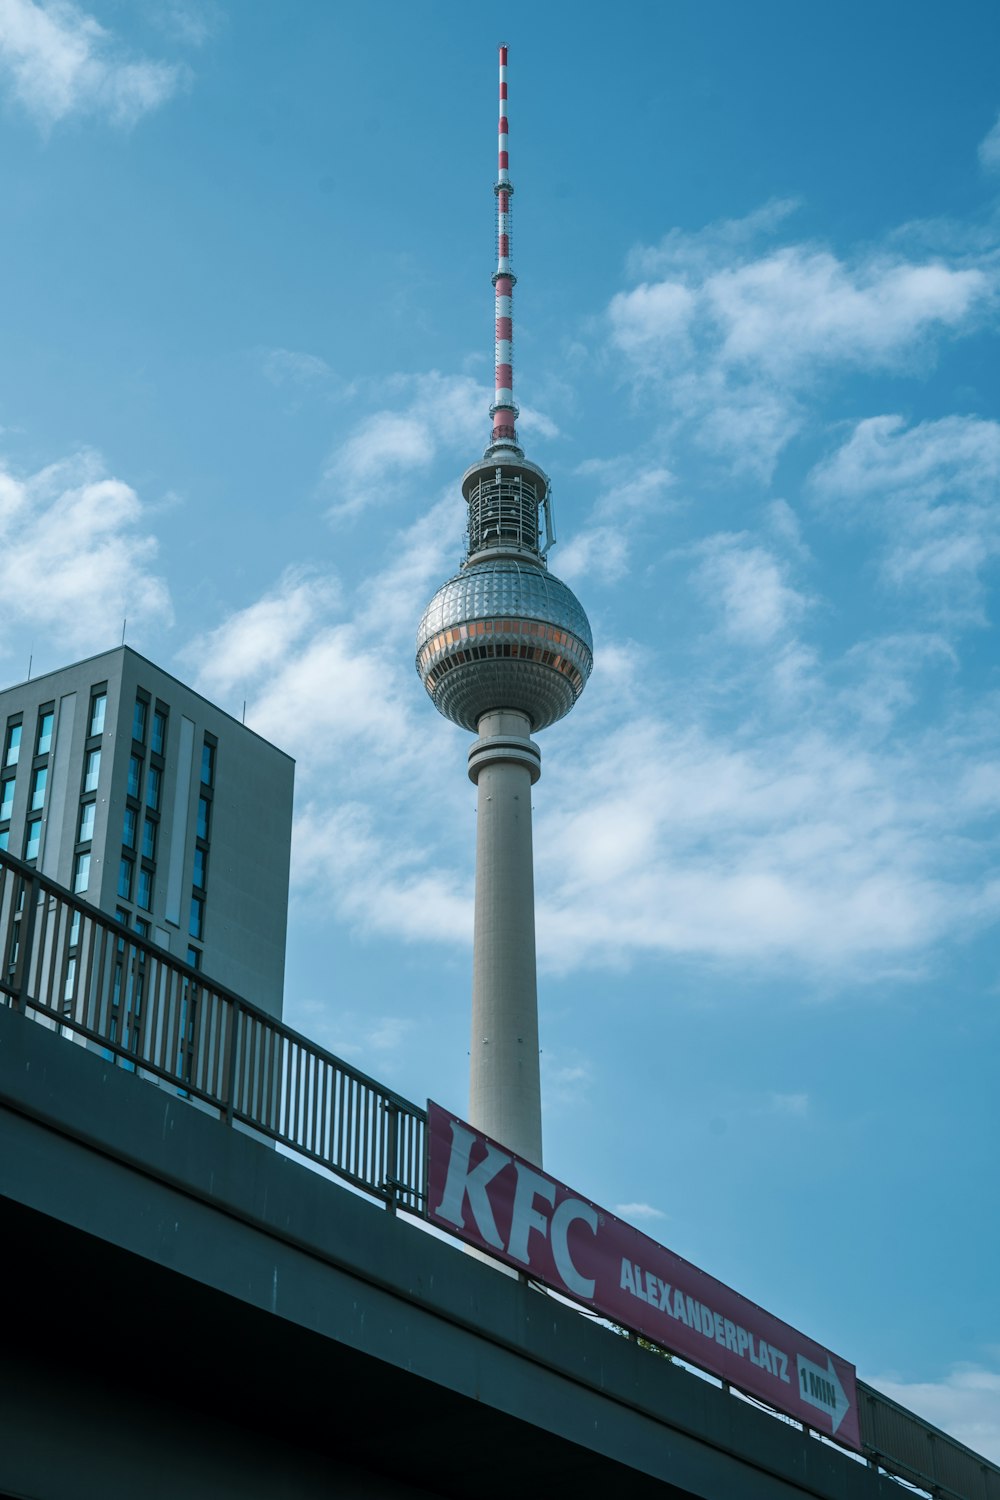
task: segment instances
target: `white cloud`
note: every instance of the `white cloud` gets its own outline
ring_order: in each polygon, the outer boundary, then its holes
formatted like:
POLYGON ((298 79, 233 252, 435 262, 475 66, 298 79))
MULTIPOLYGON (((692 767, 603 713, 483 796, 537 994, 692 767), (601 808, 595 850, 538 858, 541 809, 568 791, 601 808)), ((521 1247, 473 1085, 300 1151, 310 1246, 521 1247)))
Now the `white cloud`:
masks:
POLYGON ((131 640, 150 627, 173 623, 171 604, 165 581, 151 570, 157 550, 157 540, 142 528, 146 519, 139 497, 126 483, 106 475, 100 457, 93 453, 83 453, 22 479, 0 469, 0 541, 6 578, 14 584, 5 591, 3 618, 0 622, 0 645, 4 626, 28 625, 45 632, 46 639, 81 652, 107 649, 120 641, 123 620, 128 617, 131 640))
POLYGON ((703 595, 721 608, 725 633, 738 643, 753 647, 767 646, 798 623, 808 606, 808 598, 788 584, 786 566, 773 552, 749 541, 746 535, 720 534, 705 541, 698 549, 703 559, 698 569, 697 580, 703 595))
POLYGON ((289 381, 302 385, 307 385, 325 382, 331 378, 332 372, 328 364, 320 356, 279 347, 265 351, 262 357, 262 368, 265 375, 273 384, 278 385, 289 381))
POLYGON ((303 570, 290 569, 284 574, 276 587, 246 609, 234 613, 218 628, 194 640, 182 653, 182 659, 196 667, 199 683, 206 692, 213 695, 229 693, 236 686, 257 681, 261 673, 279 667, 302 637, 325 615, 337 598, 338 591, 334 580, 312 576, 303 570))
POLYGON ((926 365, 936 340, 967 332, 982 320, 993 301, 995 273, 964 261, 951 264, 939 255, 910 260, 897 253, 871 253, 843 259, 824 246, 807 243, 789 244, 754 253, 754 238, 777 229, 789 207, 779 203, 746 220, 711 227, 697 235, 670 235, 656 248, 633 251, 630 266, 645 279, 610 299, 607 316, 611 342, 640 386, 666 403, 667 412, 697 445, 738 470, 767 480, 779 454, 801 427, 804 417, 803 400, 823 378, 852 371, 906 371, 926 365))
POLYGON ((127 56, 114 36, 98 23, 95 18, 67 0, 36 3, 32 0, 0 0, 0 68, 7 78, 14 98, 43 126, 49 127, 74 114, 102 116, 115 125, 127 127, 171 97, 185 80, 185 71, 176 66, 127 56))
POLYGON ((996 1463, 1000 1463, 1000 1373, 978 1364, 969 1363, 954 1366, 948 1374, 938 1381, 909 1382, 896 1378, 878 1376, 869 1381, 876 1389, 945 1431, 959 1441, 996 1463))
POLYGON ((645 1222, 664 1219, 668 1217, 662 1211, 647 1203, 639 1201, 619 1204, 614 1207, 614 1213, 626 1221, 636 1221, 645 1222))
POLYGON ((601 584, 614 584, 627 574, 629 563, 629 545, 624 531, 619 526, 598 526, 577 531, 568 543, 560 544, 554 566, 560 578, 571 583, 588 576, 601 584))
POLYGON ((440 942, 448 946, 472 946, 472 892, 457 868, 432 864, 426 847, 417 839, 408 841, 402 830, 377 821, 371 808, 358 803, 345 803, 335 808, 312 802, 303 807, 296 820, 293 839, 292 886, 303 893, 322 892, 322 900, 363 934, 419 943, 440 942))
POLYGON ((560 542, 557 552, 553 554, 555 570, 570 583, 586 577, 605 585, 617 583, 628 571, 637 533, 646 519, 664 511, 669 503, 664 495, 675 482, 674 475, 664 466, 657 464, 635 470, 627 461, 619 460, 590 460, 579 466, 577 472, 582 475, 598 474, 608 485, 598 496, 583 527, 574 531, 568 542, 560 542))
POLYGON ((981 165, 986 169, 991 171, 1000 170, 1000 115, 997 120, 980 143, 978 149, 978 154, 981 165))
POLYGON ((402 410, 383 409, 366 418, 350 438, 338 445, 327 461, 323 487, 332 496, 331 517, 346 518, 384 500, 394 482, 426 469, 441 450, 466 454, 478 438, 486 444, 489 392, 470 377, 445 377, 432 372, 405 379, 397 377, 389 384, 407 391, 411 402, 402 410))
POLYGON ((564 972, 585 964, 626 962, 643 954, 686 954, 739 963, 797 962, 804 972, 877 975, 909 968, 942 939, 974 931, 1000 913, 1000 885, 991 880, 988 850, 964 839, 972 810, 961 800, 962 773, 981 758, 976 739, 963 746, 955 725, 897 750, 874 750, 846 733, 806 726, 757 736, 753 742, 648 720, 590 735, 581 757, 579 736, 572 764, 552 770, 536 843, 540 958, 545 965, 564 972))
POLYGON ((895 588, 918 585, 934 593, 951 614, 962 616, 978 612, 980 577, 986 565, 1000 553, 1000 424, 971 417, 949 417, 907 428, 902 417, 890 414, 860 421, 849 438, 810 474, 811 494, 833 514, 880 529, 885 537, 882 565, 883 575, 895 588))

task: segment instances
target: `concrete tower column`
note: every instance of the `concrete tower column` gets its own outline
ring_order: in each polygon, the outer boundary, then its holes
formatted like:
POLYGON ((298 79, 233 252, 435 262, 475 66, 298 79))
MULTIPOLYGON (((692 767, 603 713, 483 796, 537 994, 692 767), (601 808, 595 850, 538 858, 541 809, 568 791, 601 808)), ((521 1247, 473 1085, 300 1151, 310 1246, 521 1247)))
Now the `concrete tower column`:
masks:
POLYGON ((542 1164, 541 1106, 536 983, 531 804, 531 788, 540 776, 540 749, 530 738, 530 721, 524 713, 499 708, 481 715, 478 724, 479 738, 469 751, 469 777, 477 786, 477 837, 469 1119, 472 1124, 534 1164, 542 1164))

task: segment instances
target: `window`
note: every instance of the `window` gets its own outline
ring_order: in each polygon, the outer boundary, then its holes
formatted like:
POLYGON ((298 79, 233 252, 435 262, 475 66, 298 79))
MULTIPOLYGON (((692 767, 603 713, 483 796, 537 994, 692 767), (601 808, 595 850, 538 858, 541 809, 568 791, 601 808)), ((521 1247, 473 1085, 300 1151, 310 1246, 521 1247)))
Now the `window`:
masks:
POLYGON ((0 783, 0 821, 5 821, 10 819, 12 815, 14 797, 15 779, 11 777, 0 783))
POLYGON ((137 813, 134 809, 126 807, 124 816, 122 842, 126 848, 134 850, 136 846, 137 813))
POLYGON ((86 757, 83 790, 85 794, 97 790, 100 773, 101 753, 99 749, 88 751, 86 757))
POLYGON ((81 805, 77 841, 81 843, 90 842, 93 838, 95 821, 96 805, 93 801, 81 805))
POLYGON ((144 743, 146 730, 147 705, 145 701, 137 699, 134 706, 132 737, 134 741, 144 743))
POLYGON ((87 890, 89 880, 91 857, 89 852, 77 854, 74 865, 74 872, 73 889, 74 893, 79 894, 87 890))
POLYGON ((143 910, 150 910, 152 902, 152 872, 141 866, 138 873, 137 894, 137 903, 143 910))
POLYGON ((41 818, 36 818, 28 822, 26 832, 24 859, 29 860, 37 859, 40 845, 41 829, 41 818))
POLYGON ((104 692, 93 697, 91 701, 91 711, 89 735, 94 736, 102 734, 104 730, 107 696, 104 692))
POLYGON ((120 860, 117 893, 120 898, 126 900, 132 900, 132 887, 134 866, 132 860, 122 856, 120 860))
POLYGON ((203 940, 204 908, 204 902, 202 898, 196 895, 191 897, 189 924, 189 936, 200 941, 203 940))
POLYGON ((193 946, 187 947, 186 959, 187 963, 196 970, 200 970, 201 960, 201 951, 193 946))
POLYGON ((201 772, 201 782, 207 786, 213 786, 214 779, 215 746, 206 740, 203 745, 201 772))
POLYGON ((202 795, 199 799, 196 830, 198 838, 207 841, 209 837, 210 815, 210 801, 202 795))
POLYGON ((0 851, 7 851, 9 843, 9 830, 3 830, 0 834, 0 851))
POLYGON ((9 727, 7 735, 7 741, 4 759, 4 766, 9 767, 18 763, 22 732, 22 725, 18 723, 9 727))
POLYGON ((127 795, 138 799, 140 795, 143 762, 141 757, 134 754, 130 756, 128 772, 127 795))
POLYGON ((150 923, 145 919, 137 917, 134 926, 136 932, 141 936, 148 939, 151 931, 150 923))
POLYGON ((39 718, 35 754, 39 755, 48 754, 51 748, 52 734, 54 719, 54 709, 45 709, 40 714, 39 718))
POLYGON ((155 811, 159 809, 162 774, 159 769, 150 766, 147 777, 147 785, 146 804, 149 809, 155 811))
POLYGON ((76 957, 70 957, 67 962, 63 997, 64 1003, 68 1004, 72 1001, 75 985, 77 966, 77 961, 76 957))
POLYGON ((72 913, 69 937, 69 946, 72 948, 78 946, 80 934, 81 916, 77 910, 72 913))
POLYGON ((48 767, 38 767, 33 774, 30 807, 30 811, 39 811, 44 807, 45 794, 48 772, 48 767))
POLYGON ((154 819, 146 817, 143 824, 142 847, 142 854, 144 858, 153 861, 156 857, 156 846, 157 824, 154 819))
POLYGON ((167 718, 165 713, 158 709, 154 712, 153 719, 151 741, 151 748, 154 754, 163 755, 166 736, 166 730, 167 718))
POLYGON ((193 885, 200 890, 205 890, 206 861, 207 857, 206 851, 197 847, 194 852, 194 862, 193 885))

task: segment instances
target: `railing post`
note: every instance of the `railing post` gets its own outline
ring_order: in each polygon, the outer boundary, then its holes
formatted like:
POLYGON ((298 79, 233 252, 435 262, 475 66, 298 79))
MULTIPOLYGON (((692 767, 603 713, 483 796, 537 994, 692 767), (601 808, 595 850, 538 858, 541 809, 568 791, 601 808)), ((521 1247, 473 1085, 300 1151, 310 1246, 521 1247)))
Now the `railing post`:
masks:
POLYGON ((389 1213, 395 1213, 397 1192, 400 1185, 398 1156, 399 1150, 399 1130, 398 1107, 391 1101, 386 1103, 386 1167, 385 1186, 388 1192, 387 1205, 389 1213))
POLYGON ((226 1052, 224 1060, 224 1075, 223 1117, 228 1125, 232 1125, 234 1116, 237 1062, 238 1020, 238 1007, 235 1002, 227 1001, 228 1023, 226 1029, 226 1052))
POLYGON ((26 875, 22 878, 21 917, 15 922, 12 917, 16 915, 16 903, 12 914, 11 933, 17 932, 18 950, 14 970, 12 987, 14 991, 13 1010, 25 1010, 25 990, 34 938, 37 904, 36 882, 32 875, 26 875))

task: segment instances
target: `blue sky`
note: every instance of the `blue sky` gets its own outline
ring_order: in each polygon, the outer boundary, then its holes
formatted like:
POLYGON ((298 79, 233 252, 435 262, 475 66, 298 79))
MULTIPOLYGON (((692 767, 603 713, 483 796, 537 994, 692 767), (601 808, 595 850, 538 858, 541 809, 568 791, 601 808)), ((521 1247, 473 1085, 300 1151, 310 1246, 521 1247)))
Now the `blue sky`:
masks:
POLYGON ((462 557, 461 472, 486 445, 491 378, 496 42, 510 43, 511 176, 515 184, 516 378, 526 451, 552 475, 560 543, 550 562, 586 605, 595 632, 595 673, 575 713, 545 734, 534 807, 547 1167, 855 1363, 863 1377, 1000 1459, 1000 1300, 997 1293, 998 949, 1000 410, 996 372, 1000 226, 1000 19, 994 5, 563 4, 490 6, 91 0, 84 6, 0 0, 0 287, 0 536, 8 585, 0 618, 0 682, 57 666, 126 639, 295 755, 298 771, 286 1017, 407 1094, 461 1110, 466 1103, 474 822, 464 734, 436 716, 412 669, 421 607, 462 557))

